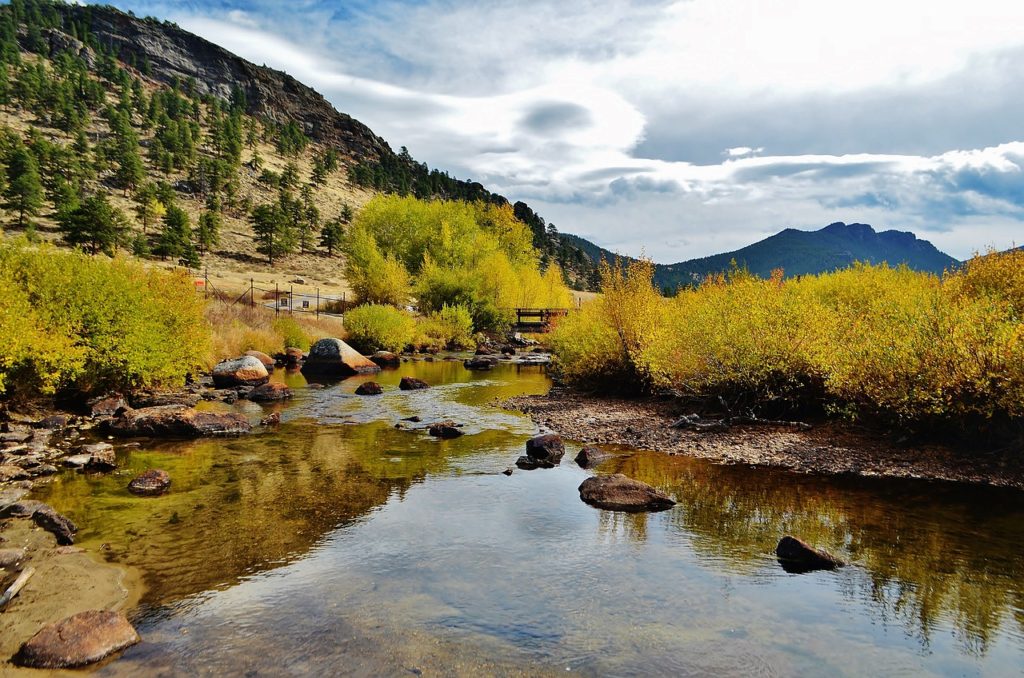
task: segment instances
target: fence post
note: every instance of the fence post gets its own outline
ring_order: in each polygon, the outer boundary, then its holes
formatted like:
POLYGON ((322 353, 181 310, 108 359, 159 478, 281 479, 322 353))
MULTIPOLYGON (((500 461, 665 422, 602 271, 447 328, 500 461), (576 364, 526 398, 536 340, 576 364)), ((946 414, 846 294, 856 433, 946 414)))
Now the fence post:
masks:
POLYGON ((320 291, 318 286, 316 289, 316 318, 318 321, 319 317, 320 295, 320 291))
POLYGON ((279 314, 280 292, 278 283, 275 282, 275 315, 278 316, 279 314))
POLYGON ((209 298, 209 284, 210 286, 209 280, 208 267, 206 267, 204 273, 204 288, 205 298, 209 298))
POLYGON ((253 307, 255 306, 254 299, 254 280, 252 277, 250 280, 250 288, 249 292, 250 300, 250 306, 253 307))
POLYGON ((289 315, 293 315, 294 311, 293 285, 290 284, 289 291, 289 304, 288 302, 289 310, 289 315))

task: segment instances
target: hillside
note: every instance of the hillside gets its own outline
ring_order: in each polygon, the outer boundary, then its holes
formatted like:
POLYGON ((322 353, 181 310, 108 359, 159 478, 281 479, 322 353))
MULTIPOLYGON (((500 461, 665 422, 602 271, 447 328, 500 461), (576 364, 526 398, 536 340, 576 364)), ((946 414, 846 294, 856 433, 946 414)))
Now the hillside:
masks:
POLYGON ((915 270, 938 273, 957 265, 958 261, 940 251, 927 241, 919 239, 912 233, 892 230, 877 232, 867 224, 836 222, 816 231, 803 231, 791 228, 739 250, 673 264, 656 266, 655 281, 659 286, 672 288, 697 282, 708 274, 729 270, 733 262, 762 277, 768 277, 773 269, 781 268, 787 277, 826 272, 849 266, 856 261, 895 265, 904 264, 915 270))
MULTIPOLYGON (((231 289, 252 277, 267 285, 300 276, 331 291, 345 291, 341 258, 320 246, 320 229, 332 220, 344 222, 376 193, 393 193, 507 204, 507 200, 474 182, 459 180, 415 161, 404 148, 398 153, 362 123, 338 111, 318 93, 284 73, 249 62, 169 22, 136 17, 110 7, 69 5, 57 2, 29 0, 0 7, 0 37, 5 67, 0 75, 0 123, 4 128, 3 164, 24 145, 38 170, 42 193, 35 206, 11 219, 13 201, 8 194, 4 232, 66 243, 60 217, 89 197, 101 195, 127 218, 115 246, 166 263, 209 269, 214 282, 231 289), (203 244, 197 239, 161 250, 161 235, 138 209, 159 190, 161 209, 173 206, 185 212, 194 231, 205 213, 216 213, 218 237, 203 244), (273 265, 256 239, 251 216, 255 206, 278 204, 293 243, 281 238, 273 265)), ((516 203, 516 212, 530 227, 543 260, 559 262, 573 286, 584 288, 593 280, 594 263, 577 248, 569 245, 524 203, 516 203)))

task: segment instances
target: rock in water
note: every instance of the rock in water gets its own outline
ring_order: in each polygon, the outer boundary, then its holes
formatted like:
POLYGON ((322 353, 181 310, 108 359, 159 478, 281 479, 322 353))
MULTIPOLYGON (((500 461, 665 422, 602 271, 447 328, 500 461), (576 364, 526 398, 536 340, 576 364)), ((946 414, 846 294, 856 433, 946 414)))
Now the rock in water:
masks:
POLYGON ((675 505, 675 501, 663 493, 644 483, 621 474, 605 476, 596 476, 586 479, 579 487, 580 498, 586 503, 603 509, 621 511, 659 511, 668 509, 675 505))
POLYGON ((545 460, 540 460, 524 455, 518 458, 516 462, 517 467, 523 470, 532 470, 540 468, 554 468, 555 464, 545 460))
POLYGON ((359 385, 355 391, 355 395, 379 395, 383 394, 383 388, 379 383, 372 381, 368 381, 359 385))
POLYGON ((457 424, 449 420, 439 422, 435 422, 428 427, 428 431, 429 435, 445 439, 450 439, 459 437, 464 434, 457 424))
POLYGON ((74 535, 78 530, 77 526, 68 518, 58 513, 50 506, 44 504, 32 514, 32 519, 38 526, 54 535, 58 544, 64 546, 74 544, 74 535))
POLYGON ((85 611, 43 628, 22 645, 13 662, 21 666, 35 668, 74 668, 97 662, 114 653, 136 644, 141 640, 134 628, 122 613, 111 611, 85 611))
POLYGON ((248 421, 243 415, 236 413, 213 413, 180 406, 162 406, 128 411, 110 423, 110 431, 116 435, 127 437, 137 436, 193 438, 202 436, 235 435, 249 432, 251 427, 248 421))
POLYGON ((214 384, 217 388, 226 388, 240 386, 257 386, 266 383, 269 379, 269 372, 260 359, 247 355, 237 358, 223 361, 215 366, 212 373, 214 384))
POLYGON ((294 347, 287 347, 285 350, 285 357, 284 361, 286 365, 294 367, 300 364, 304 358, 304 353, 300 348, 294 347))
POLYGON ((546 434, 533 437, 526 442, 526 452, 528 457, 536 460, 549 462, 553 465, 558 465, 565 452, 564 444, 562 438, 556 434, 546 434))
POLYGON ((496 357, 488 355, 477 355, 472 358, 465 360, 463 364, 466 369, 473 370, 491 370, 497 364, 498 360, 496 357))
POLYGON ((582 468, 589 468, 614 455, 612 455, 595 446, 588 445, 583 447, 575 458, 575 462, 582 468))
POLYGON ((302 368, 302 373, 330 377, 345 377, 357 374, 367 374, 379 372, 380 367, 341 340, 334 338, 325 338, 316 342, 311 348, 302 368))
POLYGON ((387 351, 378 351, 368 358, 379 366, 382 367, 397 367, 401 362, 400 358, 397 354, 387 351))
POLYGON ((428 383, 420 379, 409 377, 403 377, 400 381, 399 388, 404 391, 413 390, 419 390, 426 389, 430 387, 428 383))
POLYGON ((81 452, 89 457, 85 464, 86 469, 93 471, 109 471, 115 469, 117 465, 115 453, 113 446, 108 443, 102 442, 86 445, 81 448, 81 452))
POLYGON ((269 372, 273 370, 276 364, 274 359, 266 353, 254 350, 244 352, 244 356, 249 356, 254 357, 261 361, 268 371, 269 372))
POLYGON ((144 496, 156 496, 162 494, 169 488, 171 481, 168 473, 160 469, 149 469, 132 480, 127 487, 129 491, 134 494, 144 496))
POLYGON ((814 548, 800 539, 786 535, 779 542, 776 548, 776 555, 785 570, 789 572, 798 573, 824 569, 830 570, 843 566, 844 562, 826 551, 814 548))
POLYGON ((291 389, 282 383, 273 382, 261 385, 252 390, 247 396, 249 400, 257 402, 270 402, 288 399, 293 396, 291 389))

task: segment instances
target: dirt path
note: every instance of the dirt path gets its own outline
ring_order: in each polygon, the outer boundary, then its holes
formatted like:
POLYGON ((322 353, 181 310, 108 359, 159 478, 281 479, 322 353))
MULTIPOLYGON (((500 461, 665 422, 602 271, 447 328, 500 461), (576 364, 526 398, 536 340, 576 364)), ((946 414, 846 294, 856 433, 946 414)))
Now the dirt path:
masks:
POLYGON ((530 414, 538 425, 580 442, 616 444, 706 459, 719 463, 779 467, 806 473, 842 474, 961 481, 1024 489, 1024 463, 1011 461, 1022 456, 979 452, 964 453, 940 446, 900 446, 879 435, 836 423, 826 423, 805 431, 769 426, 734 427, 722 432, 703 432, 675 429, 670 426, 682 413, 675 402, 648 399, 632 400, 596 397, 557 387, 547 395, 515 398, 505 402, 503 406, 530 414))

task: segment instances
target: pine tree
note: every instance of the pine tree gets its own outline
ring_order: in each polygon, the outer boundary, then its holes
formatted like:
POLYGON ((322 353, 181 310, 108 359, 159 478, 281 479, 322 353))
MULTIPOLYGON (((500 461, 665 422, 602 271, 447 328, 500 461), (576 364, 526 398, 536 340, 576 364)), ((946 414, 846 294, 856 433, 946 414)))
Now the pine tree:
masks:
POLYGON ((43 203, 43 189, 39 174, 38 164, 36 159, 26 147, 19 142, 12 152, 7 164, 8 185, 5 194, 7 198, 6 206, 18 213, 17 225, 22 228, 25 224, 26 217, 36 216, 43 203))
POLYGON ((199 251, 202 256, 211 248, 219 243, 219 234, 221 226, 221 217, 218 211, 208 210, 202 213, 198 221, 196 233, 196 239, 199 246, 199 251))
POLYGON ((163 220, 163 229, 159 236, 156 253, 165 259, 169 257, 173 258, 182 256, 191 245, 192 237, 191 225, 188 215, 179 207, 172 205, 168 207, 163 220))
POLYGON ((333 256, 335 250, 340 248, 344 234, 344 227, 340 219, 326 221, 320 233, 320 246, 326 249, 329 255, 333 256))
POLYGON ((279 203, 271 203, 257 206, 253 211, 251 216, 258 252, 267 256, 269 264, 273 264, 275 258, 289 253, 294 250, 295 240, 294 232, 291 227, 289 218, 279 203))
POLYGON ((64 239, 70 245, 82 247, 94 255, 100 252, 113 256, 119 247, 128 243, 129 228, 127 219, 122 211, 110 205, 105 195, 97 195, 87 198, 78 207, 62 213, 59 223, 64 239))

